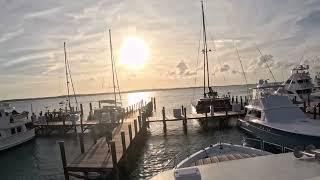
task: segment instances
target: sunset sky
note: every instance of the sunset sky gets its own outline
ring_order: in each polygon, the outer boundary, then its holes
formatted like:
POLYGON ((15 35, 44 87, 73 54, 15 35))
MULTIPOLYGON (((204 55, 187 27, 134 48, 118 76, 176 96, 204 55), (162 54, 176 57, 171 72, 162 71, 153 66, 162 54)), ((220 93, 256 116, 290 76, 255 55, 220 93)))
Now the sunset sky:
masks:
MULTIPOLYGON (((66 94, 63 46, 63 41, 67 42, 67 51, 75 87, 77 93, 95 93, 112 91, 112 78, 109 47, 108 29, 112 29, 113 45, 119 79, 120 89, 125 90, 195 86, 202 86, 202 58, 200 53, 199 62, 197 67, 198 48, 201 26, 201 10, 200 1, 188 0, 151 0, 147 1, 139 0, 66 0, 0 0, 0 81, 1 85, 0 94, 0 99, 51 96, 66 94), (129 61, 132 57, 138 66, 129 61), (197 75, 197 84, 194 83, 197 75)), ((261 78, 272 78, 266 68, 265 61, 261 58, 256 46, 260 48, 262 53, 269 56, 268 62, 278 82, 287 78, 293 65, 303 63, 310 64, 312 75, 320 69, 320 1, 314 0, 292 0, 288 1, 270 0, 261 1, 251 0, 213 0, 204 2, 207 26, 209 48, 213 50, 209 55, 211 82, 215 85, 244 84, 244 81, 236 52, 233 46, 234 41, 238 49, 250 84, 261 78)))

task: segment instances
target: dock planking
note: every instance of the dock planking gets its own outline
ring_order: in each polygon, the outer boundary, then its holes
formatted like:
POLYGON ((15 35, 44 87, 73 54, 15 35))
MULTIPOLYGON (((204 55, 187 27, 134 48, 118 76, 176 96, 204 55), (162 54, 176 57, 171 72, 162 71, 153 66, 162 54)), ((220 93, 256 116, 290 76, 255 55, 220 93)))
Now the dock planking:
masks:
MULTIPOLYGON (((81 154, 70 163, 66 166, 67 171, 78 172, 103 172, 107 173, 113 171, 113 164, 111 154, 111 150, 108 145, 105 137, 101 137, 97 142, 97 143, 92 146, 85 152, 81 154)), ((122 123, 114 129, 113 134, 113 140, 115 142, 117 161, 118 164, 122 158, 124 154, 122 145, 121 132, 123 131, 125 134, 126 145, 126 149, 128 149, 130 145, 129 134, 129 130, 128 126, 134 127, 134 118, 129 118, 122 123)), ((132 140, 138 135, 132 132, 132 140)), ((139 134, 140 129, 138 129, 139 134)))

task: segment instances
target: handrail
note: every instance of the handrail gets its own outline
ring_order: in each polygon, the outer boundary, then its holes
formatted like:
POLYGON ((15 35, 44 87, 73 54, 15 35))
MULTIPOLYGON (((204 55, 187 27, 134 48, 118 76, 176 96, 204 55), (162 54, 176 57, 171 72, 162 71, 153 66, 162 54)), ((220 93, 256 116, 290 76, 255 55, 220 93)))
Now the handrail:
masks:
POLYGON ((294 150, 288 147, 280 145, 281 144, 272 143, 274 142, 265 141, 262 139, 254 138, 244 137, 243 139, 244 141, 247 140, 258 142, 260 143, 260 148, 261 150, 265 150, 264 145, 265 144, 267 144, 272 145, 276 147, 280 147, 283 154, 284 153, 290 151, 294 151, 294 150))

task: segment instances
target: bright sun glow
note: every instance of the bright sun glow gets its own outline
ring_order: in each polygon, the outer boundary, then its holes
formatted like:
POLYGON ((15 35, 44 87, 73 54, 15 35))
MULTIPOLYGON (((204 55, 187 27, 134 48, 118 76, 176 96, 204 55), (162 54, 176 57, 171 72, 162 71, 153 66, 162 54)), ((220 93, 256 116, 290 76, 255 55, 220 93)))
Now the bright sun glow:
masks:
POLYGON ((120 51, 120 63, 128 66, 129 67, 140 67, 144 65, 149 56, 149 49, 145 42, 141 39, 137 37, 128 37, 124 42, 120 51))

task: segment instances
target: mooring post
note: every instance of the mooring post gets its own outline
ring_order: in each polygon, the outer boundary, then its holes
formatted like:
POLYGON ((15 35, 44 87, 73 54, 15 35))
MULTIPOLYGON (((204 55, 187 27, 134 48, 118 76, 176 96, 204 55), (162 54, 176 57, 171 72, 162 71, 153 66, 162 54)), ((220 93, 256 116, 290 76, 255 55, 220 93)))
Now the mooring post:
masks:
POLYGON ((309 94, 307 98, 308 106, 309 108, 310 106, 310 98, 309 94))
POLYGON ((156 110, 156 98, 154 96, 153 100, 154 100, 153 106, 154 104, 154 110, 156 110))
POLYGON ((243 99, 241 95, 240 97, 240 108, 242 111, 243 107, 243 99))
POLYGON ((79 138, 80 148, 82 155, 85 151, 84 144, 83 136, 83 133, 81 133, 83 132, 79 133, 79 138))
POLYGON ((233 95, 231 101, 233 105, 234 102, 234 97, 233 95))
POLYGON ((228 117, 228 108, 226 104, 225 105, 225 115, 227 119, 228 117))
POLYGON ((320 103, 318 103, 318 113, 320 117, 320 103))
POLYGON ((137 136, 138 131, 137 126, 137 120, 135 118, 134 123, 135 136, 137 136))
POLYGON ((138 119, 138 123, 139 131, 142 129, 141 116, 138 116, 137 119, 138 119))
POLYGON ((97 138, 94 128, 91 129, 91 130, 94 143, 95 145, 97 142, 97 138))
POLYGON ((116 150, 115 141, 111 140, 113 141, 110 141, 109 143, 111 147, 112 163, 113 165, 114 179, 119 180, 119 172, 117 163, 117 159, 116 150))
MULTIPOLYGON (((93 110, 91 101, 89 104, 89 111, 90 109, 89 113, 91 114, 92 110, 93 110)), ((100 102, 100 101, 99 100, 99 102, 100 102)))
POLYGON ((317 110, 315 105, 314 104, 313 111, 313 118, 316 119, 317 114, 317 110))
POLYGON ((304 105, 303 107, 303 111, 305 114, 306 110, 306 102, 304 100, 303 105, 304 105))
POLYGON ((131 124, 128 125, 129 139, 130 144, 132 140, 132 129, 131 124))
POLYGON ((236 104, 238 104, 238 96, 236 96, 236 104))
POLYGON ((121 131, 121 135, 120 133, 121 137, 122 146, 123 152, 123 156, 125 160, 126 157, 126 144, 125 135, 125 131, 121 131))
POLYGON ((69 180, 69 177, 67 169, 66 170, 67 162, 65 152, 64 141, 59 141, 58 144, 59 142, 60 151, 61 155, 62 163, 64 174, 65 180, 69 180))
POLYGON ((184 116, 183 123, 183 129, 186 134, 187 130, 187 116, 186 109, 184 106, 183 112, 184 116))
POLYGON ((166 133, 166 128, 167 130, 166 125, 166 120, 165 111, 165 107, 163 107, 162 110, 162 116, 163 120, 162 118, 163 122, 163 129, 166 133))
POLYGON ((101 101, 98 101, 98 106, 100 110, 101 107, 101 101))
POLYGON ((80 104, 80 108, 81 112, 80 117, 80 124, 81 132, 82 134, 84 130, 83 129, 83 106, 84 105, 80 104))

